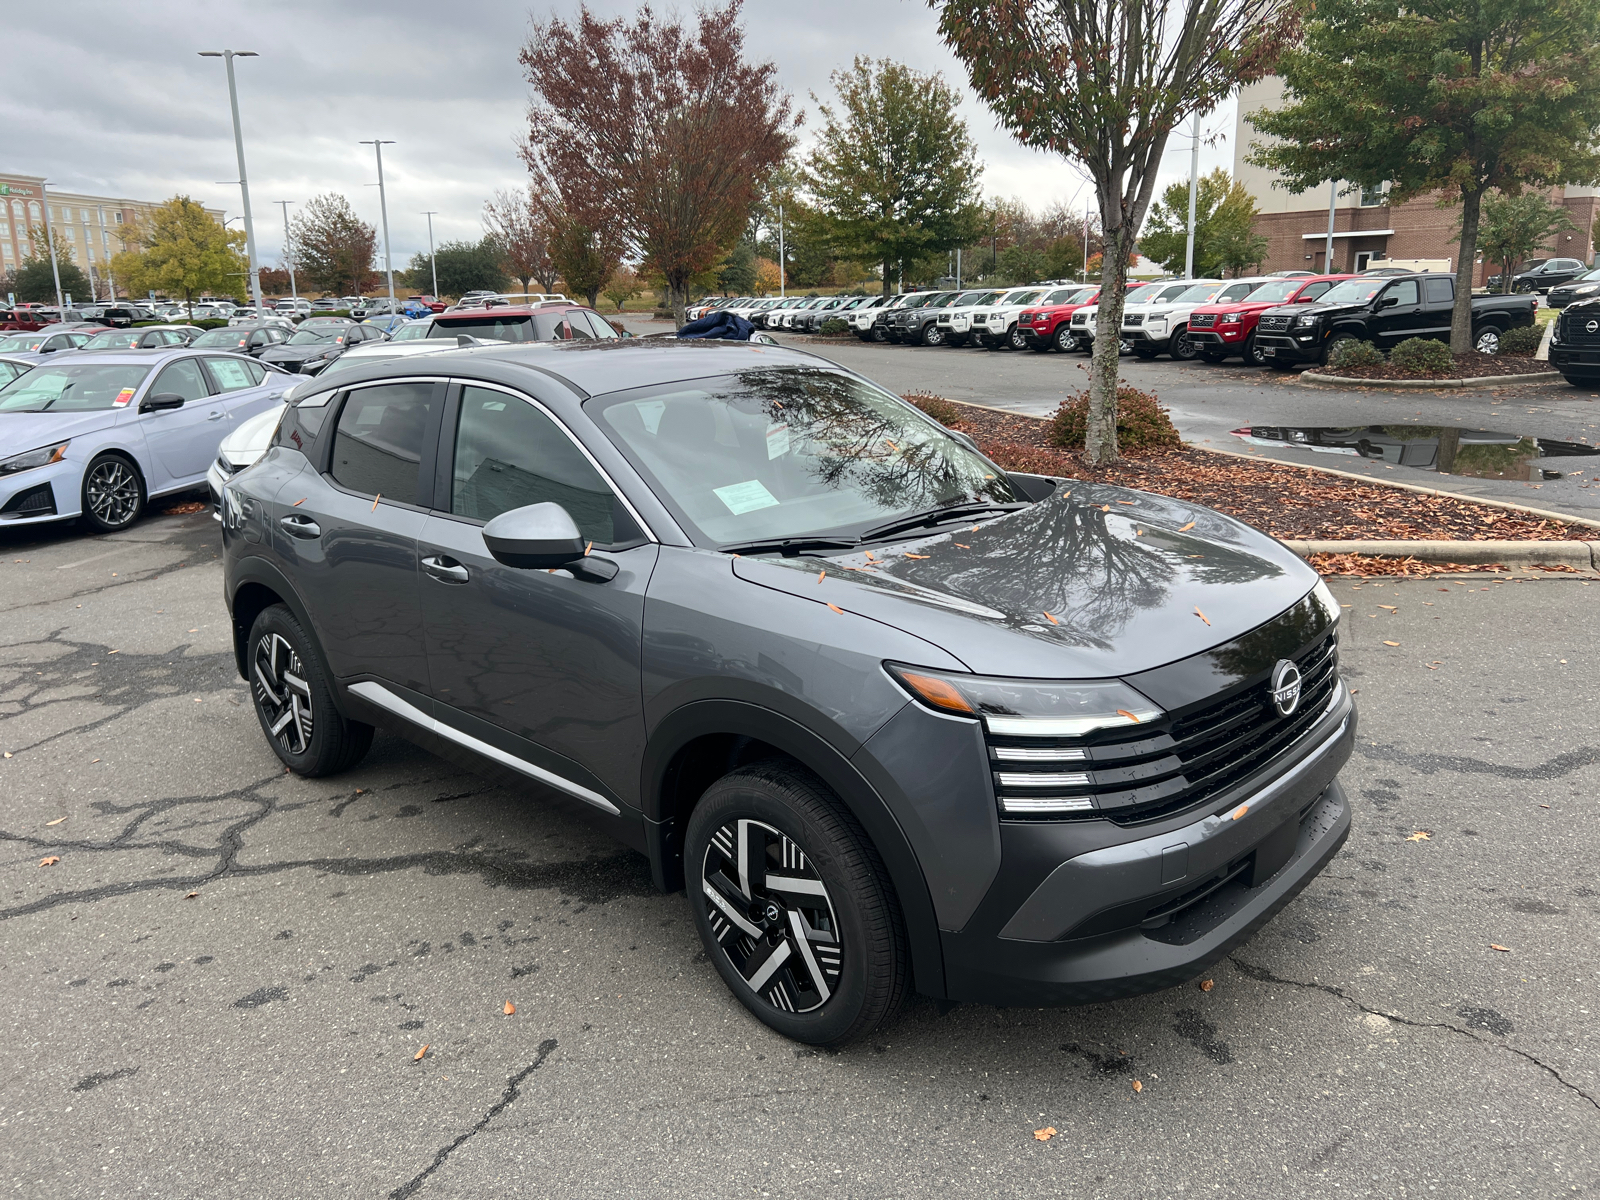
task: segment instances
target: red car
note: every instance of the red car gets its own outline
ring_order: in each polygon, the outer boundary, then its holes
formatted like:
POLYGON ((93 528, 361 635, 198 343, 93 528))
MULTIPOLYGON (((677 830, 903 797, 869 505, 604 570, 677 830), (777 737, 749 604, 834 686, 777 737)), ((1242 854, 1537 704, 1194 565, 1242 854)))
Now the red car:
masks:
POLYGON ((1349 273, 1277 279, 1264 283, 1241 300, 1197 307, 1191 312, 1188 323, 1188 337, 1197 346, 1201 358, 1208 362, 1220 362, 1233 355, 1242 355, 1246 366, 1266 366, 1266 357, 1256 346, 1255 330, 1261 314, 1270 308, 1286 304, 1313 302, 1337 282, 1354 277, 1349 273))
MULTIPOLYGON (((1072 333, 1070 319, 1079 308, 1097 303, 1101 290, 1098 285, 1088 285, 1081 288, 1063 301, 1025 309, 1018 317, 1017 328, 1031 350, 1043 353, 1053 348, 1066 352, 1088 348, 1088 342, 1072 333)), ((1129 284, 1126 295, 1130 300, 1146 284, 1129 284)))
POLYGON ((606 319, 592 309, 569 302, 557 302, 536 307, 506 305, 490 308, 460 309, 435 315, 429 334, 433 337, 469 336, 474 338, 515 343, 574 340, 608 340, 622 336, 606 319))

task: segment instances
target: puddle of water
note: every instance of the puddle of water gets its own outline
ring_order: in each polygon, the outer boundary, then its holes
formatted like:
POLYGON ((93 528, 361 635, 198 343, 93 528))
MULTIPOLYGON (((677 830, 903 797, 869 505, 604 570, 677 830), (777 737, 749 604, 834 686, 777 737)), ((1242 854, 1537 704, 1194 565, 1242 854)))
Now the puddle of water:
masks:
POLYGON ((1570 471, 1584 471, 1586 464, 1571 459, 1600 458, 1600 446, 1500 432, 1436 426, 1296 427, 1250 425, 1231 432, 1246 444, 1268 447, 1304 449, 1319 453, 1354 457, 1460 476, 1514 480, 1560 479, 1570 471))

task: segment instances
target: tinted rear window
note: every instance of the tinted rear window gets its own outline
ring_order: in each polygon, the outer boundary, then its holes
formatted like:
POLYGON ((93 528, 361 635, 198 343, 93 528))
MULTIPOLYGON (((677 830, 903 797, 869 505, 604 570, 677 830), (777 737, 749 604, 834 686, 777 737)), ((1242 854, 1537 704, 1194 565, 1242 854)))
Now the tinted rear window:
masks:
POLYGON ((493 316, 486 311, 484 315, 435 321, 438 333, 447 336, 462 334, 475 337, 511 343, 518 343, 537 340, 532 318, 527 315, 493 316))

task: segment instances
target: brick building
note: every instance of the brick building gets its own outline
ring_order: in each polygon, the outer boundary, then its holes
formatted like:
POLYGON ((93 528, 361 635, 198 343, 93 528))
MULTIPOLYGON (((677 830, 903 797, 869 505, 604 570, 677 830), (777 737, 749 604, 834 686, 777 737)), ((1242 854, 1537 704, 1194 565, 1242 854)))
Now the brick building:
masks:
MULTIPOLYGON (((73 261, 90 277, 100 298, 108 295, 110 259, 125 248, 120 233, 160 205, 156 202, 69 192, 46 186, 42 178, 0 171, 0 269, 13 270, 36 250, 42 255, 48 252, 44 245, 35 246, 33 230, 45 224, 44 204, 48 202, 50 227, 70 245, 73 261)), ((207 212, 220 223, 224 216, 223 210, 207 208, 207 212)))
MULTIPOLYGON (((1340 182, 1335 203, 1332 271, 1358 271, 1391 260, 1423 260, 1437 265, 1429 269, 1455 271, 1459 206, 1439 207, 1434 196, 1391 206, 1384 189, 1362 189, 1340 182)), ((1283 89, 1281 78, 1269 77, 1240 91, 1235 127, 1234 176, 1250 190, 1259 211, 1254 230, 1267 238, 1269 247, 1262 271, 1301 269, 1324 271, 1330 194, 1327 185, 1294 196, 1278 183, 1275 173, 1245 162, 1253 142, 1269 141, 1248 122, 1248 113, 1281 104, 1283 89)), ((1549 254, 1595 262, 1592 228, 1600 208, 1600 189, 1568 186, 1551 189, 1549 198, 1564 205, 1578 228, 1556 237, 1549 254)), ((1499 271, 1501 264, 1483 261, 1480 255, 1475 277, 1478 284, 1499 271)))

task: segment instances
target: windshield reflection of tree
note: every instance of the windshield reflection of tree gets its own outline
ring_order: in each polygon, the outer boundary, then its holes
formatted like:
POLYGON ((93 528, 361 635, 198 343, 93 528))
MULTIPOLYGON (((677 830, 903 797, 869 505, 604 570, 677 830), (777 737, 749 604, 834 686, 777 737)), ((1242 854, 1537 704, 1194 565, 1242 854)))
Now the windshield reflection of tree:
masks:
POLYGON ((872 395, 865 387, 835 372, 763 367, 738 373, 727 391, 712 391, 712 397, 739 411, 749 411, 753 400, 770 423, 787 425, 791 442, 806 448, 796 459, 823 489, 859 491, 888 513, 956 504, 975 499, 1011 502, 1017 498, 1004 472, 984 470, 986 464, 947 435, 889 400, 872 395))

